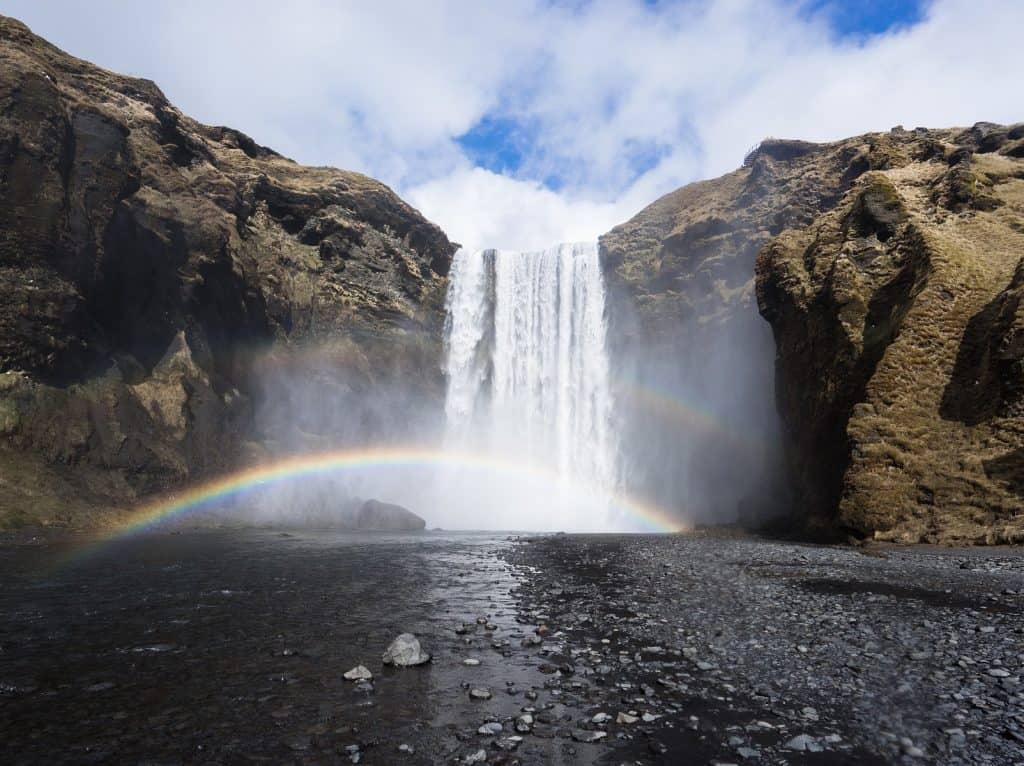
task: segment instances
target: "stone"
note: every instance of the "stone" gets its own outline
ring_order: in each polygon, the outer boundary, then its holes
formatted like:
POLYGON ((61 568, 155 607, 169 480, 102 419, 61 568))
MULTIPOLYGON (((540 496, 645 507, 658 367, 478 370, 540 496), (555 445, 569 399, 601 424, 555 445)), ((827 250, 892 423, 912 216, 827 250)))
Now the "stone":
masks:
POLYGON ((621 724, 629 725, 637 723, 639 719, 637 716, 627 713, 623 712, 619 712, 616 718, 616 723, 621 724))
POLYGON ((353 681, 367 681, 373 678, 372 672, 363 665, 359 665, 342 674, 346 680, 353 681))
POLYGON ((401 667, 416 666, 429 662, 431 658, 429 654, 422 650, 420 643, 414 635, 409 633, 402 633, 387 648, 382 657, 382 662, 387 665, 392 665, 401 667))
POLYGON ((490 736, 498 735, 502 732, 503 728, 502 724, 499 722, 489 722, 482 725, 478 728, 478 734, 490 736))
POLYGON ((785 749, 803 752, 805 751, 812 752, 820 752, 822 749, 813 736, 805 734, 800 734, 789 739, 783 746, 785 749))
POLYGON ((504 751, 515 751, 523 741, 523 737, 512 735, 514 736, 504 737, 498 740, 494 743, 497 748, 504 751))
POLYGON ((424 529, 426 525, 425 520, 406 508, 398 505, 370 499, 365 501, 354 514, 351 524, 354 529, 365 531, 419 531, 424 529))
POLYGON ((491 690, 484 688, 475 688, 470 689, 469 696, 475 700, 490 700, 492 696, 491 690))

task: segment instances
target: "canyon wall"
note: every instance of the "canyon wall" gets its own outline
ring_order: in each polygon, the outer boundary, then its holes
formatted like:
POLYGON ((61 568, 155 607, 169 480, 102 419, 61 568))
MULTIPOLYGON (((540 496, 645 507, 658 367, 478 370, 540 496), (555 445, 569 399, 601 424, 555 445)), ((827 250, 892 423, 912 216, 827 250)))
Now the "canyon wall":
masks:
POLYGON ((891 131, 824 144, 768 139, 750 154, 739 171, 671 193, 601 239, 605 265, 618 300, 616 342, 623 349, 642 348, 637 364, 642 371, 667 368, 677 395, 699 390, 712 407, 711 425, 650 419, 647 433, 659 433, 652 455, 662 476, 696 473, 707 478, 715 513, 728 518, 739 487, 753 519, 770 517, 780 501, 805 531, 909 542, 1010 542, 1024 540, 1024 421, 1021 417, 1024 264, 1024 127, 980 123, 970 129, 891 131), (774 481, 758 484, 751 462, 730 461, 722 432, 745 435, 743 412, 757 438, 771 437, 762 420, 769 400, 777 402, 785 461, 782 491, 774 481), (768 321, 775 344, 764 342, 755 309, 768 321))
POLYGON ((356 173, 297 165, 234 129, 202 125, 174 108, 153 83, 112 73, 63 53, 12 19, 0 17, 0 295, 0 517, 13 524, 27 522, 89 524, 94 515, 283 447, 314 448, 335 438, 342 421, 350 431, 379 432, 431 401, 443 407, 441 345, 446 275, 455 247, 442 232, 380 183, 356 173))

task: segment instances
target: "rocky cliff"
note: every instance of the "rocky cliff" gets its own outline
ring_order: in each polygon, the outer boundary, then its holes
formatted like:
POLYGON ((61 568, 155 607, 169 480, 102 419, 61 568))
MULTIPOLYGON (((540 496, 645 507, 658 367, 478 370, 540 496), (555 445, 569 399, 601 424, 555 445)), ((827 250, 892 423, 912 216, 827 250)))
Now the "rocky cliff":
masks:
MULTIPOLYGON (((808 527, 900 541, 1024 541, 1024 412, 1022 408, 1024 341, 1024 127, 981 123, 968 130, 893 130, 828 144, 767 140, 751 153, 739 171, 668 195, 601 240, 614 286, 638 307, 631 324, 619 332, 671 339, 674 323, 695 331, 753 322, 753 295, 775 339, 775 388, 793 510, 808 527)), ((758 392, 749 388, 733 399, 750 408, 758 392)), ((711 382, 728 382, 728 365, 711 382)))
POLYGON ((296 390, 342 411, 367 431, 384 428, 383 420, 443 392, 440 361, 445 279, 454 247, 442 232, 380 183, 356 173, 297 165, 234 129, 202 125, 174 109, 154 83, 111 73, 61 52, 12 19, 0 17, 0 295, 0 519, 54 523, 89 523, 90 514, 228 467, 243 457, 264 454, 276 443, 317 445, 334 424, 331 417, 313 417, 288 397, 296 390), (356 401, 375 401, 378 408, 353 409, 356 401))

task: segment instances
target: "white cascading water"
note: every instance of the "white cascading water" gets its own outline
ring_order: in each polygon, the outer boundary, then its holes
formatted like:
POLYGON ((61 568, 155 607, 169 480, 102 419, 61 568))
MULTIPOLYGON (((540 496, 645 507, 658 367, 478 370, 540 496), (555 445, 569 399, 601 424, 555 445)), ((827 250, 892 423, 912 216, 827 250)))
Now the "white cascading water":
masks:
POLYGON ((496 465, 511 466, 503 481, 494 476, 472 478, 463 474, 447 479, 459 501, 475 507, 479 527, 605 529, 611 525, 609 498, 616 488, 617 461, 609 362, 606 344, 605 296, 596 243, 566 244, 539 252, 458 251, 452 265, 447 302, 447 350, 446 447, 493 459, 496 465))

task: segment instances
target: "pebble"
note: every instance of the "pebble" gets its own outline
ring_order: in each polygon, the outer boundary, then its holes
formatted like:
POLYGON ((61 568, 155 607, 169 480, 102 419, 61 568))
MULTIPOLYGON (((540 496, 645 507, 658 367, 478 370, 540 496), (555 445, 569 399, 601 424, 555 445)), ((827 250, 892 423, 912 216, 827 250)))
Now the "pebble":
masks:
POLYGON ((362 681, 371 680, 373 677, 372 672, 363 665, 358 665, 343 674, 344 679, 351 681, 362 681))
POLYGON ((818 744, 814 738, 806 734, 800 734, 790 739, 784 744, 784 748, 789 750, 800 751, 820 752, 823 748, 818 744))
POLYGON ((596 742, 608 736, 607 732, 598 730, 597 731, 589 730, 574 729, 571 735, 573 740, 586 743, 592 742, 596 742))

